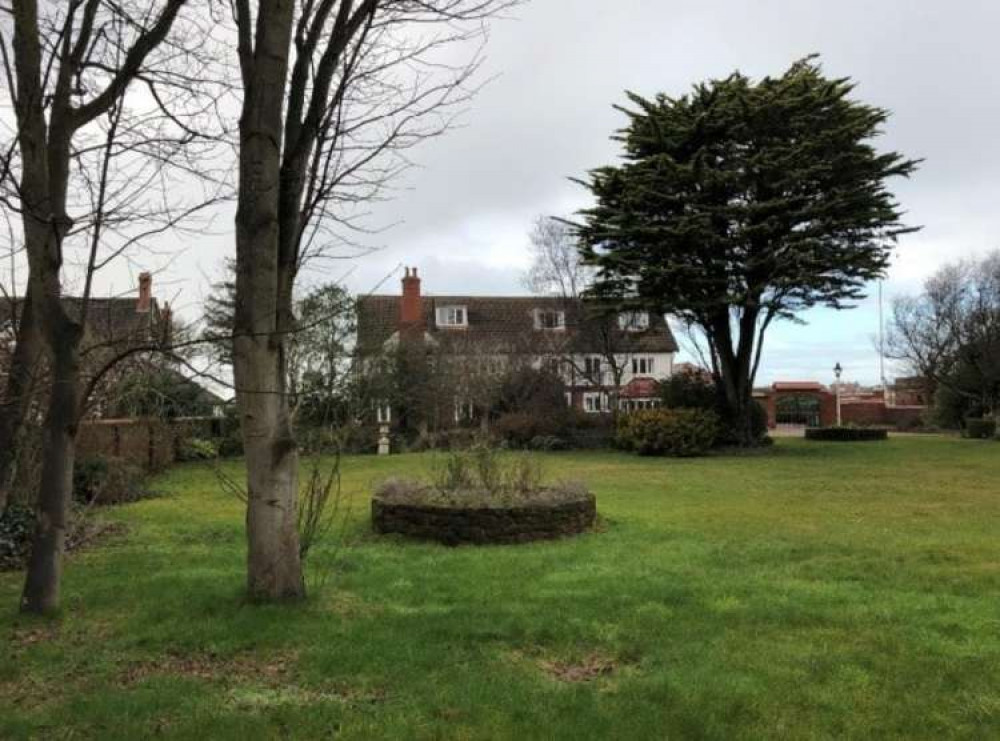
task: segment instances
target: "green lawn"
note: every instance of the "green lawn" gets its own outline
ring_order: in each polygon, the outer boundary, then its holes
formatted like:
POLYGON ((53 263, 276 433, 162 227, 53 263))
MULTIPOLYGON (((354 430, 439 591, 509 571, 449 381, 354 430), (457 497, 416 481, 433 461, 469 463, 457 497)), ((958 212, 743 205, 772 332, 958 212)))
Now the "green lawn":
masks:
POLYGON ((368 491, 379 477, 427 469, 430 456, 348 458, 343 486, 354 496, 352 544, 336 553, 317 553, 310 578, 329 577, 304 606, 260 607, 242 603, 243 547, 241 504, 222 493, 209 466, 180 466, 154 482, 164 496, 107 512, 127 525, 127 534, 70 559, 65 575, 65 612, 56 622, 22 619, 15 612, 21 576, 0 573, 0 738, 319 738, 743 738, 1000 737, 1000 444, 943 438, 898 438, 882 444, 826 444, 783 439, 765 455, 682 460, 641 459, 613 453, 550 454, 544 459, 550 476, 583 479, 597 492, 601 531, 571 540, 524 546, 451 549, 368 535, 368 491))

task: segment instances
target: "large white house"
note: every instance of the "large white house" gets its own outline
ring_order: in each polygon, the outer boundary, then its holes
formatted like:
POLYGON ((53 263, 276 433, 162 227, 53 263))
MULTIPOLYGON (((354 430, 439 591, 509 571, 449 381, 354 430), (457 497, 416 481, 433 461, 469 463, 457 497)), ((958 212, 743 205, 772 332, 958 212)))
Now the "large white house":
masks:
MULTIPOLYGON (((406 268, 401 295, 373 295, 358 300, 358 349, 363 359, 376 359, 403 342, 421 343, 472 368, 489 368, 500 372, 521 363, 551 369, 566 382, 567 403, 591 414, 610 412, 614 403, 625 409, 656 405, 656 382, 672 375, 677 344, 663 315, 639 311, 609 315, 585 300, 545 297, 424 295, 416 268, 406 268)), ((461 416, 474 413, 462 397, 461 383, 456 383, 456 415, 461 416)))

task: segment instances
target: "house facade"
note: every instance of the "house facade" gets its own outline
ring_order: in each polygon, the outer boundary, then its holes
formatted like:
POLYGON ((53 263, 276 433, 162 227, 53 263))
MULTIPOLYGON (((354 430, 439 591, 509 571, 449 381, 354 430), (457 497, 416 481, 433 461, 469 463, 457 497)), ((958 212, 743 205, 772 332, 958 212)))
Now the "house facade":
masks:
POLYGON ((589 414, 610 413, 614 407, 625 409, 642 408, 659 404, 656 382, 672 375, 677 344, 663 315, 640 311, 610 314, 583 300, 554 297, 424 295, 416 268, 406 268, 400 295, 374 295, 357 300, 359 369, 369 374, 386 355, 402 347, 417 347, 442 359, 436 367, 448 367, 456 419, 461 421, 477 414, 477 407, 485 406, 485 388, 516 368, 527 366, 551 371, 565 383, 567 404, 589 414))

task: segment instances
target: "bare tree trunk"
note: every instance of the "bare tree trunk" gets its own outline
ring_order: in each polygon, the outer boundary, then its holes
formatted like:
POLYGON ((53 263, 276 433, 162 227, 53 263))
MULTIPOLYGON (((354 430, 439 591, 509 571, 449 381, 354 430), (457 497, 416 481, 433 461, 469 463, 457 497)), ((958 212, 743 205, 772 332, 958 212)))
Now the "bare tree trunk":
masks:
POLYGON ((21 611, 39 614, 51 613, 59 609, 62 560, 68 523, 68 514, 75 456, 79 379, 79 329, 68 322, 63 327, 65 342, 55 353, 53 365, 53 382, 45 426, 45 436, 42 473, 36 506, 37 520, 21 603, 21 611))
POLYGON ((255 47, 251 53, 248 40, 241 35, 240 51, 245 93, 240 125, 239 202, 236 218, 237 262, 234 355, 234 374, 247 462, 248 593, 255 600, 278 600, 305 596, 297 530, 298 458, 292 431, 286 387, 286 335, 279 319, 291 315, 290 293, 284 289, 279 259, 279 196, 281 187, 280 166, 283 136, 282 119, 293 15, 292 1, 261 4, 256 29, 255 47))

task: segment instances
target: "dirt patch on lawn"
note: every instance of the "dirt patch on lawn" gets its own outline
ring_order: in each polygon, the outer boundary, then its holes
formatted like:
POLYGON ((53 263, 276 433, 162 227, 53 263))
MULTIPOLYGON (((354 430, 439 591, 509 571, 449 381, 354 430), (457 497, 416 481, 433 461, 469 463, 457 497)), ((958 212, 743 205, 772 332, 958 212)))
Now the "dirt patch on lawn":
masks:
POLYGON ((618 669, 618 663, 615 659, 599 654, 592 654, 578 661, 539 660, 537 665, 548 675, 559 682, 572 683, 587 682, 613 674, 618 669))
POLYGON ((605 652, 597 651, 570 657, 554 657, 550 653, 537 650, 527 652, 511 651, 510 658, 517 663, 529 665, 539 671, 549 679, 562 683, 571 684, 584 683, 611 679, 619 673, 628 663, 605 652))
POLYGON ((124 667, 117 681, 121 686, 131 686, 153 677, 172 676, 192 678, 210 682, 233 684, 249 681, 265 684, 278 684, 287 679, 297 659, 297 654, 293 652, 280 653, 266 657, 247 654, 231 656, 222 656, 209 652, 190 654, 166 654, 155 660, 132 662, 124 667))

